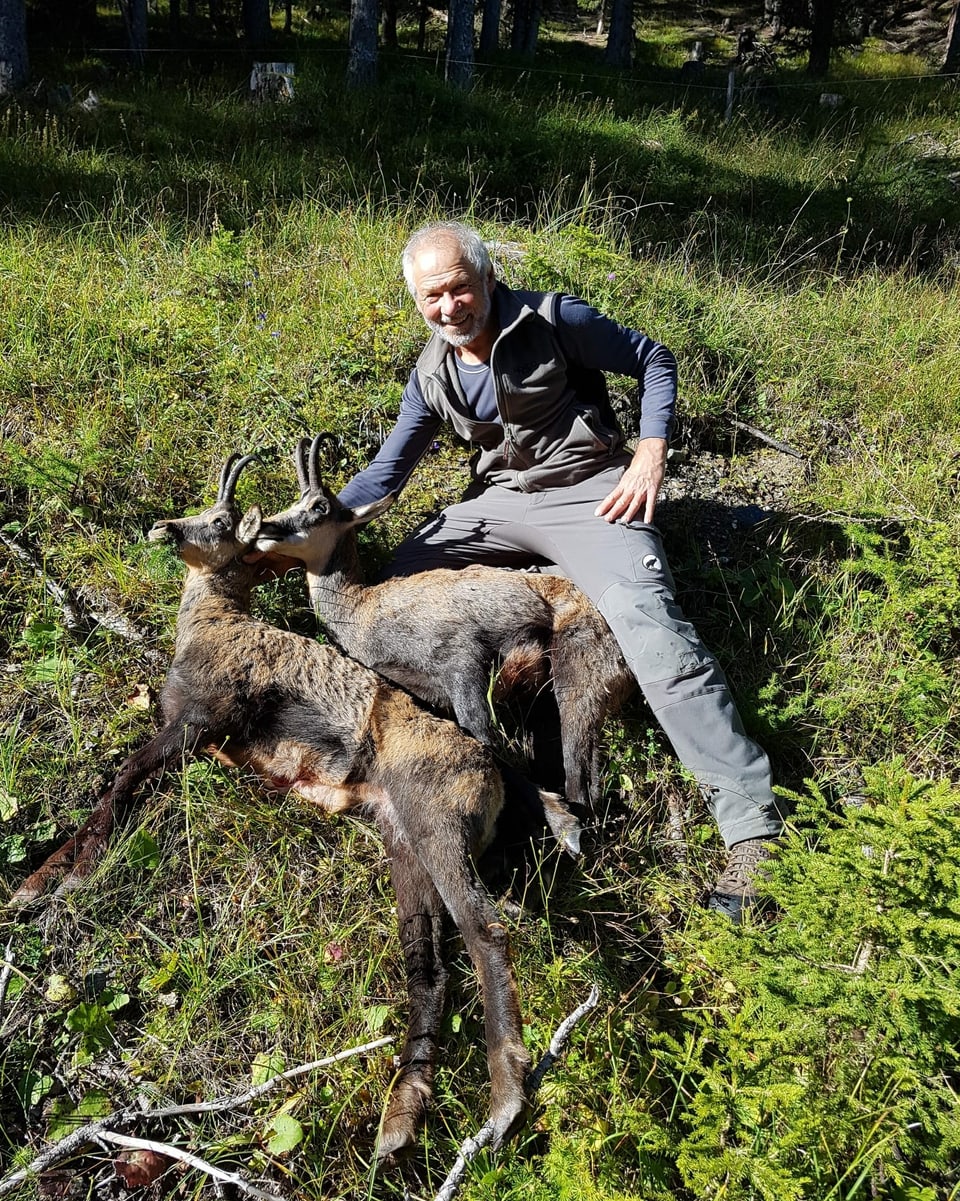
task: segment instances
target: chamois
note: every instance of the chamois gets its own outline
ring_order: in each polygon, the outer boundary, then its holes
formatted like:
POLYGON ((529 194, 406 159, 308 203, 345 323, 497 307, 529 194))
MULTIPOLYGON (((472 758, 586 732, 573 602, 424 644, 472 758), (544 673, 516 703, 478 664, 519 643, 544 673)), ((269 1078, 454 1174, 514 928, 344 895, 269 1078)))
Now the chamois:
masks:
POLYGON ((587 597, 563 576, 518 572, 477 565, 458 570, 436 569, 365 587, 359 565, 355 530, 390 508, 394 495, 353 510, 342 504, 320 478, 319 453, 325 434, 299 442, 294 457, 301 496, 293 506, 263 520, 256 549, 277 552, 304 561, 312 604, 321 622, 344 651, 430 704, 452 713, 461 726, 488 746, 493 741, 488 696, 491 669, 499 664, 498 689, 501 695, 526 685, 542 686, 551 673, 559 712, 567 802, 589 808, 598 791, 600 733, 605 717, 618 709, 637 686, 611 631, 587 597))
POLYGON ((507 791, 528 790, 517 798, 521 804, 537 803, 536 791, 514 774, 505 782, 489 750, 448 720, 430 713, 404 692, 334 648, 252 618, 249 598, 258 568, 243 561, 258 536, 263 515, 255 505, 242 515, 233 500, 238 476, 254 456, 233 456, 224 467, 215 504, 197 516, 157 521, 148 537, 173 540, 187 570, 176 628, 175 651, 161 695, 164 729, 125 761, 80 831, 34 872, 10 899, 15 907, 31 903, 59 878, 61 890, 75 886, 91 870, 111 831, 116 814, 148 776, 204 749, 226 764, 252 768, 271 791, 294 792, 330 814, 356 808, 377 823, 389 855, 408 985, 410 1024, 381 1131, 378 1153, 381 1163, 412 1145, 430 1098, 446 983, 441 947, 443 908, 453 916, 479 975, 483 997, 495 1144, 500 1144, 525 1116, 529 1058, 523 1043, 518 993, 503 927, 471 864, 491 839, 507 791))

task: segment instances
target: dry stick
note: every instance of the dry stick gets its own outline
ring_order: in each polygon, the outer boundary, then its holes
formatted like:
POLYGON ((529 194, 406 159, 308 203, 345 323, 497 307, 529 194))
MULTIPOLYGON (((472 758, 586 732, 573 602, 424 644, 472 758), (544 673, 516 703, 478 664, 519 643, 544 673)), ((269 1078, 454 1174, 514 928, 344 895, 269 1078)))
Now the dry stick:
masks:
POLYGON ((121 1135, 105 1129, 98 1134, 98 1140, 126 1148, 145 1150, 183 1162, 205 1173, 217 1181, 233 1185, 243 1192, 264 1201, 278 1201, 278 1195, 257 1187, 235 1172, 228 1172, 189 1152, 170 1144, 121 1135))
POLYGON ((291 1068, 244 1092, 232 1097, 211 1101, 144 1111, 142 1116, 156 1118, 217 1112, 247 1104, 263 1095, 279 1083, 321 1068, 327 1067, 347 1058, 379 1049, 394 1042, 393 1036, 387 1036, 368 1043, 347 1049, 329 1057, 291 1068))
POLYGON ((13 968, 14 957, 12 947, 12 938, 7 944, 4 955, 2 972, 0 972, 0 1014, 5 1000, 6 991, 13 968))
MULTIPOLYGON (((81 586, 77 591, 79 599, 83 602, 90 617, 99 625, 125 639, 138 644, 147 642, 148 635, 119 610, 104 598, 98 597, 87 586, 81 586)), ((158 656, 160 652, 150 652, 158 656)))
MULTIPOLYGON (((134 643, 142 644, 148 641, 146 634, 118 610, 103 599, 95 600, 88 589, 81 588, 78 596, 70 589, 54 580, 30 551, 17 541, 0 531, 0 540, 6 547, 41 579, 47 592, 60 607, 67 629, 78 630, 83 627, 83 608, 96 624, 134 643)), ((159 657, 158 652, 150 650, 150 657, 159 657)))
POLYGON ((772 437, 752 425, 733 419, 732 424, 735 429, 745 432, 785 454, 802 459, 806 456, 791 446, 772 437))
POLYGON ((111 1126, 130 1125, 147 1120, 199 1113, 214 1112, 248 1103, 264 1094, 280 1082, 319 1068, 326 1067, 352 1056, 378 1049, 392 1042, 392 1037, 385 1037, 372 1042, 342 1051, 332 1056, 293 1068, 272 1077, 263 1083, 235 1096, 204 1103, 144 1110, 132 1108, 117 1111, 97 1121, 84 1125, 63 1138, 36 1157, 29 1165, 0 1181, 0 1197, 12 1191, 28 1178, 67 1158, 84 1146, 103 1136, 111 1126))
MULTIPOLYGON (((532 1104, 545 1075, 562 1053, 575 1026, 598 1003, 599 991, 595 983, 586 1001, 565 1018, 552 1037, 547 1051, 529 1077, 528 1090, 532 1104)), ((459 1189, 469 1164, 479 1151, 490 1142, 493 1135, 492 1124, 488 1121, 476 1134, 466 1139, 460 1147, 457 1160, 435 1196, 434 1201, 450 1201, 459 1189)))
POLYGON ((19 542, 0 531, 0 539, 10 552, 30 568, 42 581, 47 592, 61 608, 66 626, 73 631, 83 626, 79 609, 69 590, 59 584, 49 576, 36 558, 24 547, 19 542))

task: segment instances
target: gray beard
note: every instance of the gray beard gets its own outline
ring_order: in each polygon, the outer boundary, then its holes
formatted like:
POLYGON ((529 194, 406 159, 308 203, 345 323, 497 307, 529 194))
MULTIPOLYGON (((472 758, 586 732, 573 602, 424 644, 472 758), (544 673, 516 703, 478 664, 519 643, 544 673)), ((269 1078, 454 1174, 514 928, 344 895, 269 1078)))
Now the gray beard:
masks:
POLYGON ((430 330, 442 338, 450 345, 456 348, 467 346, 472 342, 483 332, 490 314, 492 305, 491 297, 487 294, 474 313, 468 327, 463 329, 425 319, 427 325, 430 330))

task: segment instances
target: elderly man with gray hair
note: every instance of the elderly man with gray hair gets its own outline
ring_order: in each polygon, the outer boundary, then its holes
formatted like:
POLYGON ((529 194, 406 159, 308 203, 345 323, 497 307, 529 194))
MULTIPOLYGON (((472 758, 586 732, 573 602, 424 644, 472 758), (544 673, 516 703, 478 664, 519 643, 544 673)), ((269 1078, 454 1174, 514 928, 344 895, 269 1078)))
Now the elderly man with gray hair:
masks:
POLYGON ((783 817, 772 789, 768 756, 746 734, 721 668, 681 612, 654 513, 663 478, 676 398, 676 360, 670 351, 644 334, 618 324, 575 296, 514 290, 496 280, 487 247, 476 231, 457 222, 438 222, 411 236, 403 255, 403 271, 411 295, 432 334, 406 385, 397 422, 373 461, 347 484, 340 498, 353 507, 401 490, 444 421, 476 448, 470 497, 433 518, 400 545, 387 575, 480 563, 512 567, 554 564, 590 597, 612 630, 649 705, 681 761, 696 777, 729 851, 727 866, 713 887, 707 904, 738 922, 756 897, 755 876, 782 830, 783 817), (605 371, 637 379, 640 437, 630 454, 607 397, 605 371))

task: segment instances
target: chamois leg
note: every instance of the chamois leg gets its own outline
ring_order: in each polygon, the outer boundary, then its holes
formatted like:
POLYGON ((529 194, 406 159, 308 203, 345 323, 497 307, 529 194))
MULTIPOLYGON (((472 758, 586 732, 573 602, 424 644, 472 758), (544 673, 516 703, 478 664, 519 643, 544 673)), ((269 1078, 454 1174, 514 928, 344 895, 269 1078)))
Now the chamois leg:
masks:
POLYGON ((559 716, 567 801, 590 811, 593 807, 598 780, 596 768, 600 733, 612 700, 606 693, 605 680, 583 652, 575 636, 567 635, 559 637, 552 653, 554 688, 559 716))
POLYGON ((152 774, 167 767, 175 756, 179 762, 182 755, 193 753, 201 740, 203 731, 179 722, 169 724, 143 747, 125 760, 113 781, 99 797, 88 819, 75 835, 49 856, 9 898, 8 907, 23 908, 31 904, 57 884, 56 894, 60 895, 76 887, 90 872, 106 845, 115 824, 118 813, 127 806, 136 788, 152 774))
POLYGON ((524 1119, 528 1108, 525 1086, 530 1067, 530 1059, 523 1042, 518 991, 510 959, 507 931, 478 882, 472 862, 464 851, 467 841, 462 832, 447 830, 445 840, 436 831, 422 841, 419 848, 420 857, 433 879, 464 940, 467 950, 480 978, 484 1009, 488 1061, 491 1084, 490 1117, 495 1131, 490 1144, 496 1149, 507 1139, 524 1119))
POLYGON ((506 805, 522 808, 526 813, 538 817, 541 824, 545 820, 552 834, 568 853, 575 858, 579 855, 582 831, 579 819, 562 796, 537 787, 510 765, 498 760, 498 765, 504 784, 506 805))
POLYGON ((397 1158, 413 1145, 431 1099, 439 1034, 442 1021, 447 979, 441 944, 444 914, 442 901, 428 874, 409 845, 404 840, 387 836, 387 842, 391 860, 391 878, 396 896, 399 933, 405 961, 409 1011, 409 1023, 405 1042, 400 1055, 400 1073, 393 1087, 381 1128, 377 1149, 378 1162, 383 1163, 397 1158))
POLYGON ((566 794, 568 801, 587 810, 593 810, 597 780, 596 770, 598 725, 591 714, 582 711, 579 702, 582 698, 560 697, 561 724, 566 788, 566 794))
POLYGON ((487 681, 483 678, 474 678, 458 673, 456 679, 447 681, 450 692, 450 703, 456 720, 460 727, 486 746, 493 746, 492 720, 487 695, 487 681))

